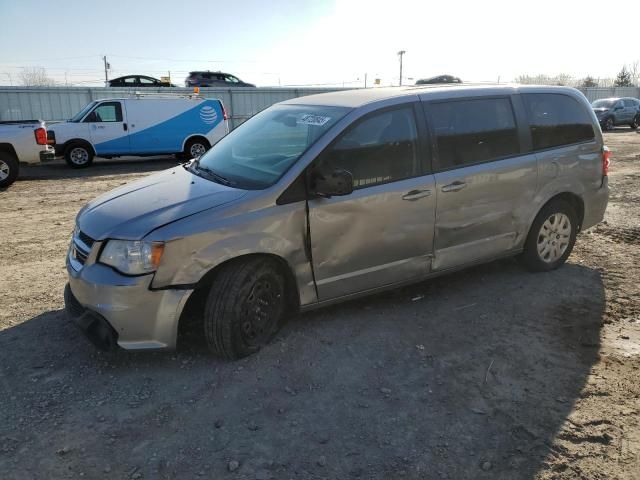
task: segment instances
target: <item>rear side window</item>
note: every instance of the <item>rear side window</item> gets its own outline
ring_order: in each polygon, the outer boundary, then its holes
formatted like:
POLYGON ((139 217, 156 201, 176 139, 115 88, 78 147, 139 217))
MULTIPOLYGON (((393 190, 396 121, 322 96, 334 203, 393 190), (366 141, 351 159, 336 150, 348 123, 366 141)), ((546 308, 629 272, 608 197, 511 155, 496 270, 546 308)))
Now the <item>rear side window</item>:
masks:
POLYGON ((413 107, 410 106, 374 114, 363 119, 340 137, 336 143, 321 155, 317 167, 320 172, 327 174, 336 169, 345 169, 353 175, 354 185, 356 189, 387 183, 419 175, 420 171, 417 152, 417 132, 413 107))
POLYGON ((498 159, 519 154, 520 150, 517 128, 511 103, 508 98, 486 98, 428 104, 427 108, 430 113, 430 118, 438 148, 437 170, 443 170, 498 159))
POLYGON ((540 150, 559 146, 572 144, 590 140, 594 138, 594 132, 590 116, 578 101, 566 95, 558 94, 522 94, 523 99, 527 113, 534 150, 540 150))

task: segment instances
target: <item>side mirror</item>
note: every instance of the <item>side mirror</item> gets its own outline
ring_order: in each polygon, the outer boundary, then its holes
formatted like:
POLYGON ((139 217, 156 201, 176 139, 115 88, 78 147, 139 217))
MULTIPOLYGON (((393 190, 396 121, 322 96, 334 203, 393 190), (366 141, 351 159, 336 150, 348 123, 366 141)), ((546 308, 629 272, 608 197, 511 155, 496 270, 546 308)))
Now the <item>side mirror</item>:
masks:
POLYGON ((96 122, 97 120, 95 111, 92 111, 85 119, 84 121, 85 123, 89 123, 96 122))
POLYGON ((310 191, 317 196, 328 198, 332 196, 342 196, 351 194, 353 191, 353 176, 349 171, 341 169, 336 169, 331 174, 326 175, 316 171, 312 174, 311 181, 311 187, 310 191))

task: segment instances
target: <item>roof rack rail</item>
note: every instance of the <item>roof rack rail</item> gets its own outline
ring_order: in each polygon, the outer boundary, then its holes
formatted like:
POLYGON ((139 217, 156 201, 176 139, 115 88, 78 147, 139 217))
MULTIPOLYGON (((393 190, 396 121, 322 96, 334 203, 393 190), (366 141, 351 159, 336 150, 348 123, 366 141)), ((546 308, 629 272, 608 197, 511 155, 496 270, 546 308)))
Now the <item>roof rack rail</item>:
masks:
POLYGON ((151 92, 144 92, 136 91, 131 94, 138 98, 146 97, 159 98, 174 98, 205 99, 202 95, 196 93, 170 92, 165 93, 151 92))

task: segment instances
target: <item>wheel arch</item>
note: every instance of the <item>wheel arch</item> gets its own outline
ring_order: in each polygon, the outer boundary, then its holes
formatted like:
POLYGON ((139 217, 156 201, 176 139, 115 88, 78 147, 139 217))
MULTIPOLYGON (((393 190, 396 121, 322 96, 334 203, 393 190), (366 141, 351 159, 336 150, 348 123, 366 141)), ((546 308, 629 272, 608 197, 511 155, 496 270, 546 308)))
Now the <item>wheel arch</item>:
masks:
POLYGON ((234 263, 239 263, 253 259, 266 258, 274 260, 278 266, 285 280, 287 314, 294 314, 298 312, 300 307, 300 297, 295 275, 293 269, 286 259, 278 255, 270 253, 247 253, 224 261, 218 264, 205 273, 197 283, 193 292, 187 301, 181 313, 178 324, 178 337, 182 336, 184 332, 194 326, 193 320, 198 321, 202 319, 200 314, 203 310, 211 285, 222 268, 234 263))
POLYGON ((92 151, 94 156, 98 156, 96 150, 94 146, 91 142, 86 139, 80 138, 73 138, 64 142, 62 150, 61 149, 63 156, 71 146, 75 144, 82 144, 88 146, 92 151))
POLYGON ((18 157, 15 149, 11 143, 0 143, 0 152, 7 153, 11 155, 18 161, 18 157))
POLYGON ((200 139, 204 140, 211 148, 211 142, 207 139, 206 135, 205 135, 198 133, 194 133, 196 134, 191 134, 183 140, 182 147, 181 151, 185 152, 184 151, 188 142, 191 140, 196 139, 200 139))
POLYGON ((574 209, 578 218, 578 226, 577 231, 579 234, 584 218, 584 202, 581 196, 573 192, 565 191, 566 192, 557 193, 546 200, 535 212, 529 223, 529 226, 527 230, 527 238, 535 219, 542 210, 553 201, 562 200, 570 204, 574 209))

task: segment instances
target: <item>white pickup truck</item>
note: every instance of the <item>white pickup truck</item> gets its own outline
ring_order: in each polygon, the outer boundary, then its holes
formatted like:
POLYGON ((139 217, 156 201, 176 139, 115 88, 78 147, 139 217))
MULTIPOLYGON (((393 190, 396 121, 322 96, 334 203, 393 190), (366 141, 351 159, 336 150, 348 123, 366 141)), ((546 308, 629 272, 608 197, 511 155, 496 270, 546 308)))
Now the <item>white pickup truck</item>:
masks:
POLYGON ((32 164, 55 159, 54 149, 47 138, 47 132, 45 123, 37 120, 29 120, 25 121, 0 121, 0 188, 6 188, 14 182, 19 174, 19 163, 32 164))

